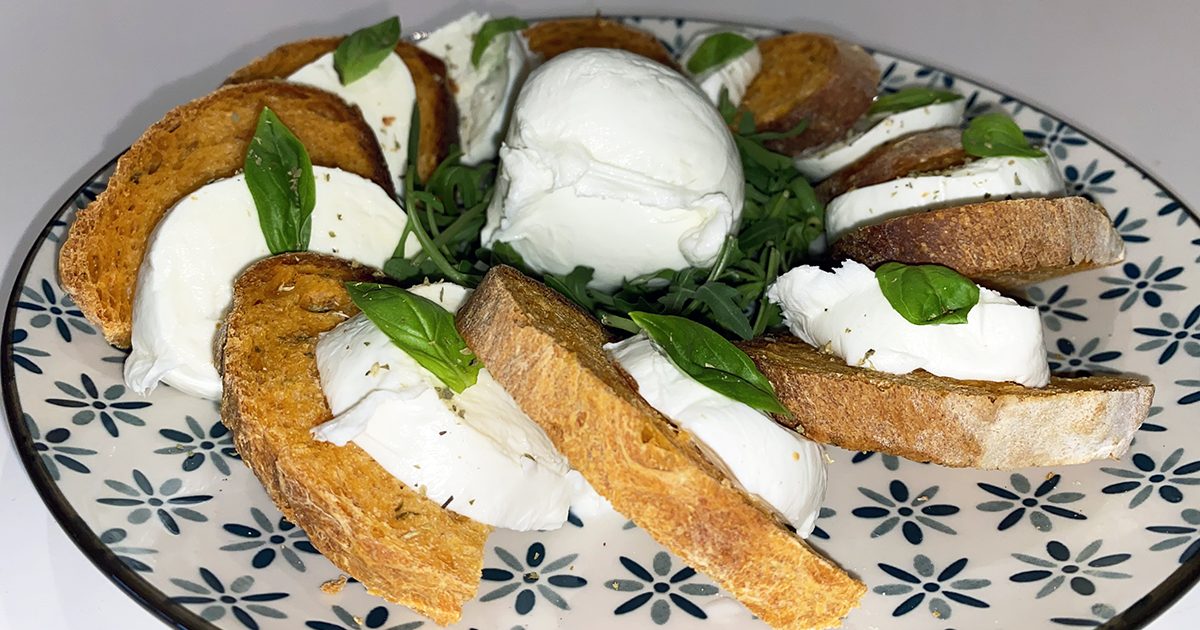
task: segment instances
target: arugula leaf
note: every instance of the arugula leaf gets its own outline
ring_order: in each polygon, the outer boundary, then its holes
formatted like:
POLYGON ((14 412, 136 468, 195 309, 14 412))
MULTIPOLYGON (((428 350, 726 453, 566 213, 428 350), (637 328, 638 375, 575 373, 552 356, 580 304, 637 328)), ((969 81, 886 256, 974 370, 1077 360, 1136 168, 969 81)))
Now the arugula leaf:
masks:
POLYGON ((577 266, 570 273, 563 275, 545 273, 543 279, 546 284, 583 308, 590 311, 594 309, 596 302, 592 292, 587 286, 594 274, 594 268, 583 266, 577 266))
POLYGON ((474 42, 471 53, 471 62, 474 67, 478 67, 483 55, 494 38, 502 34, 528 28, 528 23, 521 18, 509 17, 492 19, 484 23, 474 37, 474 42))
POLYGON ((449 388, 458 393, 475 384, 482 365, 470 350, 455 327, 454 315, 431 300, 394 286, 362 282, 347 282, 345 286, 354 304, 391 339, 394 344, 431 372, 449 388))
POLYGON ((413 107, 410 129, 409 158, 404 179, 403 205, 407 215, 406 225, 393 256, 384 266, 384 271, 401 282, 420 277, 446 279, 465 286, 476 286, 487 266, 477 255, 473 261, 468 257, 478 250, 480 232, 485 222, 485 212, 492 195, 491 165, 468 167, 459 163, 462 153, 457 147, 452 147, 447 158, 440 163, 427 182, 420 182, 417 171, 420 117, 419 108, 413 107), (411 234, 421 244, 421 251, 406 258, 404 245, 411 234))
MULTIPOLYGON (((765 131, 743 134, 747 137, 761 142, 766 141, 779 140, 791 138, 804 132, 808 126, 808 119, 803 119, 790 129, 783 131, 765 131)), ((751 116, 749 120, 753 120, 751 116)))
POLYGON ((921 87, 904 88, 894 93, 878 96, 868 110, 867 114, 872 115, 887 112, 902 112, 934 104, 952 102, 964 98, 959 94, 950 91, 921 87))
POLYGON ((531 273, 523 258, 510 243, 506 242, 498 241, 492 244, 490 251, 497 262, 501 264, 506 264, 516 268, 527 274, 531 273))
POLYGON ((1045 153, 1031 146, 1021 129, 1007 114, 996 112, 979 115, 971 121, 962 133, 962 144, 965 151, 970 155, 978 157, 999 157, 1003 156, 1020 157, 1045 157, 1045 153))
POLYGON ((268 107, 264 107, 260 113, 255 133, 250 142, 244 160, 245 181, 254 200, 261 229, 271 254, 307 250, 311 233, 311 216, 316 201, 315 182, 312 164, 304 146, 268 107))
POLYGON ((633 312, 628 315, 667 355, 680 370, 700 383, 721 394, 759 410, 791 416, 790 412, 780 403, 771 384, 745 353, 714 331, 701 324, 682 317, 638 312, 633 312))
POLYGON ((696 50, 686 62, 686 70, 692 75, 698 75, 713 68, 718 67, 744 54, 756 46, 754 41, 742 35, 731 32, 720 32, 709 36, 698 46, 696 50))
POLYGON ((334 67, 343 85, 348 85, 366 75, 377 67, 395 48, 400 41, 401 27, 399 17, 392 17, 372 26, 361 29, 343 38, 335 50, 333 57, 334 67))
POLYGON ((909 322, 917 325, 938 324, 961 324, 967 322, 968 313, 979 301, 979 288, 974 282, 951 269, 937 265, 907 265, 889 261, 881 266, 875 272, 880 289, 891 306, 909 322))
POLYGON ((753 337, 753 328, 748 318, 738 304, 739 295, 736 289, 725 284, 717 282, 707 282, 696 290, 693 298, 703 304, 716 322, 742 339, 747 340, 753 337))
POLYGON ((383 270, 389 277, 401 283, 412 283, 436 276, 438 272, 437 266, 427 258, 419 262, 402 257, 394 257, 384 262, 383 270))

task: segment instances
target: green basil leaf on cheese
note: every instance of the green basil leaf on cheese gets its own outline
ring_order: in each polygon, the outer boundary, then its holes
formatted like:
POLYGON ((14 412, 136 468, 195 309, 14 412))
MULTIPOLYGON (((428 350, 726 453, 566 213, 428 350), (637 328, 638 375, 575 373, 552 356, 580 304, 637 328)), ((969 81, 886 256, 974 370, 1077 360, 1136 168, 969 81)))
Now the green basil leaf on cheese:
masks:
POLYGON ((249 144, 244 161, 245 180, 255 203, 260 225, 271 254, 307 250, 311 231, 311 215, 315 206, 316 195, 313 168, 308 154, 304 146, 269 108, 264 107, 260 114, 255 133, 249 144))
POLYGON ((900 112, 940 103, 945 103, 959 100, 963 98, 960 94, 950 91, 920 87, 913 87, 900 90, 894 93, 879 96, 872 104, 868 111, 868 115, 889 112, 900 112))
POLYGON ((686 70, 693 75, 698 75, 713 68, 719 67, 744 54, 755 47, 755 41, 739 34, 730 32, 722 32, 708 36, 697 48, 690 58, 686 62, 686 70))
POLYGON ((519 18, 513 17, 504 17, 490 20, 484 23, 474 37, 474 41, 471 53, 471 59, 473 67, 478 67, 483 55, 493 40, 501 34, 522 30, 529 26, 527 22, 519 18))
POLYGON ((979 301, 979 288, 974 282, 951 269, 937 265, 907 265, 891 261, 880 266, 875 273, 881 291, 891 306, 909 322, 917 325, 938 324, 961 324, 967 322, 968 313, 979 301))
POLYGON ((361 78, 376 68, 387 56, 393 52, 401 38, 401 25, 398 17, 392 17, 374 25, 358 30, 342 39, 334 52, 333 59, 335 69, 342 84, 347 85, 361 78))
POLYGON ((348 282, 345 286, 354 304, 402 350, 433 374, 454 392, 459 393, 476 383, 482 365, 468 347, 456 328, 453 314, 431 300, 394 286, 362 282, 348 282))
POLYGON ((721 394, 759 410, 786 415, 792 415, 779 401, 771 384, 745 353, 710 328, 683 317, 632 311, 629 316, 668 357, 680 370, 698 382, 721 394))
POLYGON ((1019 126, 1006 114, 997 112, 984 114, 972 119, 962 134, 962 145, 967 154, 977 157, 1045 157, 1045 153, 1031 146, 1019 126))

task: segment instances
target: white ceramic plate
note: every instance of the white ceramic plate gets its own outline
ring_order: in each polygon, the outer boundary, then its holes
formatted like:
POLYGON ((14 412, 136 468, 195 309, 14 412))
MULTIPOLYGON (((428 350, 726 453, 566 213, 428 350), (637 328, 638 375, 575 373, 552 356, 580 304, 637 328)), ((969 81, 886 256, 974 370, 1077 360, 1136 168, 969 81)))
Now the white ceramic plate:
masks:
MULTIPOLYGON (((975 82, 878 51, 884 89, 932 84, 965 94, 970 116, 994 108, 1007 112, 1061 164, 1071 193, 1089 196, 1108 208, 1128 247, 1126 264, 1056 280, 1031 290, 1028 297, 1042 312, 1053 368, 1062 371, 1118 370, 1147 375, 1158 388, 1151 417, 1124 459, 1060 468, 997 472, 946 469, 878 455, 831 449, 830 488, 813 543, 868 584, 868 594, 845 622, 848 628, 1140 627, 1200 578, 1200 496, 1200 434, 1193 430, 1200 404, 1200 222, 1143 169, 1059 118, 975 82)), ((57 284, 56 251, 75 212, 102 191, 112 164, 84 184, 33 244, 8 305, 2 363, 5 402, 18 449, 48 507, 85 554, 126 591, 167 622, 190 628, 410 629, 434 624, 368 594, 354 582, 335 596, 317 588, 340 573, 313 549, 302 531, 284 520, 235 453, 214 405, 163 387, 144 400, 122 386, 122 353, 108 346, 57 284)), ((619 515, 609 513, 544 533, 496 532, 489 541, 479 597, 467 606, 460 628, 752 628, 763 624, 619 515)), ((692 32, 712 24, 673 18, 628 18, 677 49, 692 32)))

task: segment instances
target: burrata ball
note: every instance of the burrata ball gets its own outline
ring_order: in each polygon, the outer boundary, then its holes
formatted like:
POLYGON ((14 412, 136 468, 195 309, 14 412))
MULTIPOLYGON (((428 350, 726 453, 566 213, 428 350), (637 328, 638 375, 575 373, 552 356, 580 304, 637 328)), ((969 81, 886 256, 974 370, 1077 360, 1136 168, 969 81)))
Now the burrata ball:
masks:
POLYGON ((596 270, 590 286, 604 290, 616 289, 624 280, 665 269, 711 266, 728 234, 736 232, 743 204, 744 179, 739 155, 730 132, 718 111, 694 84, 674 70, 636 54, 611 49, 578 49, 555 57, 532 73, 517 99, 508 133, 500 151, 501 164, 482 236, 485 247, 507 242, 535 272, 565 274, 582 265, 596 270))

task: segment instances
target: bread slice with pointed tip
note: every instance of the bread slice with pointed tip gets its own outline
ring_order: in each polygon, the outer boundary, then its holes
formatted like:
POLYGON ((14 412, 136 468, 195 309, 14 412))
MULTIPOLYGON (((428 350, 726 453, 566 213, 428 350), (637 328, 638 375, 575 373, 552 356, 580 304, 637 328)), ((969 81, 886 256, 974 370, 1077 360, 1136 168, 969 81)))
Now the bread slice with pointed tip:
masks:
MULTIPOLYGON (((420 117, 418 174, 423 180, 429 177, 447 154, 450 146, 458 140, 458 118, 450 80, 443 61, 408 42, 397 43, 395 51, 408 69, 415 87, 417 107, 420 117)), ((336 49, 343 37, 326 37, 298 41, 282 45, 237 70, 226 79, 225 85, 268 79, 284 80, 303 67, 336 49)))
POLYGON ((667 548, 707 575, 772 627, 783 629, 827 628, 840 625, 840 619, 857 605, 865 586, 811 548, 758 505, 702 456, 696 444, 642 399, 630 379, 609 358, 601 347, 609 339, 599 323, 559 294, 508 266, 492 268, 458 315, 458 328, 470 347, 529 416, 544 429, 553 442, 600 494, 667 548))
POLYGON ((788 132, 804 120, 808 125, 802 133, 790 137, 765 142, 768 148, 787 155, 794 155, 843 139, 855 124, 868 110, 876 94, 880 71, 873 57, 861 47, 827 35, 812 33, 790 33, 761 40, 757 43, 762 56, 762 67, 748 87, 739 107, 753 113, 758 131, 788 132))
POLYGON ((641 55, 672 68, 678 69, 676 62, 665 45, 649 32, 606 18, 596 17, 558 19, 538 22, 523 31, 530 50, 548 60, 567 51, 582 48, 598 48, 619 49, 641 55))
POLYGON ((394 194, 386 164, 375 137, 357 109, 331 93, 311 87, 275 81, 260 81, 225 87, 172 110, 149 128, 119 159, 105 190, 77 215, 59 255, 60 282, 88 319, 99 326, 107 342, 124 349, 130 346, 135 283, 151 234, 161 219, 180 199, 213 180, 230 177, 242 170, 245 154, 262 109, 269 106, 304 144, 314 165, 338 168, 367 178, 394 194))
POLYGON ((315 353, 318 336, 358 312, 344 288, 344 282, 377 278, 369 269, 319 253, 283 254, 254 263, 239 277, 219 344, 223 382, 222 421, 229 427, 241 459, 251 468, 285 516, 305 531, 315 547, 341 570, 361 581, 371 593, 415 610, 442 625, 459 620, 463 604, 474 595, 479 582, 488 527, 445 509, 390 475, 365 452, 352 444, 342 447, 312 439, 310 429, 332 417, 319 381, 315 353))
POLYGON ((832 250, 835 257, 853 259, 872 267, 890 261, 912 264, 937 264, 949 267, 979 283, 1000 290, 1011 291, 1058 276, 1119 263, 1124 259, 1124 242, 1113 226, 1104 208, 1082 197, 1018 199, 991 201, 898 216, 876 224, 851 230, 834 243, 832 250))
POLYGON ((884 452, 918 461, 957 467, 1001 469, 1074 464, 1123 455, 1148 413, 1155 387, 1141 380, 1117 376, 1053 377, 1046 388, 1030 388, 1013 383, 959 380, 931 375, 923 371, 900 375, 847 365, 836 356, 822 353, 795 337, 764 337, 738 344, 772 383, 781 402, 795 415, 792 419, 775 418, 783 424, 800 431, 810 439, 852 450, 884 452))

